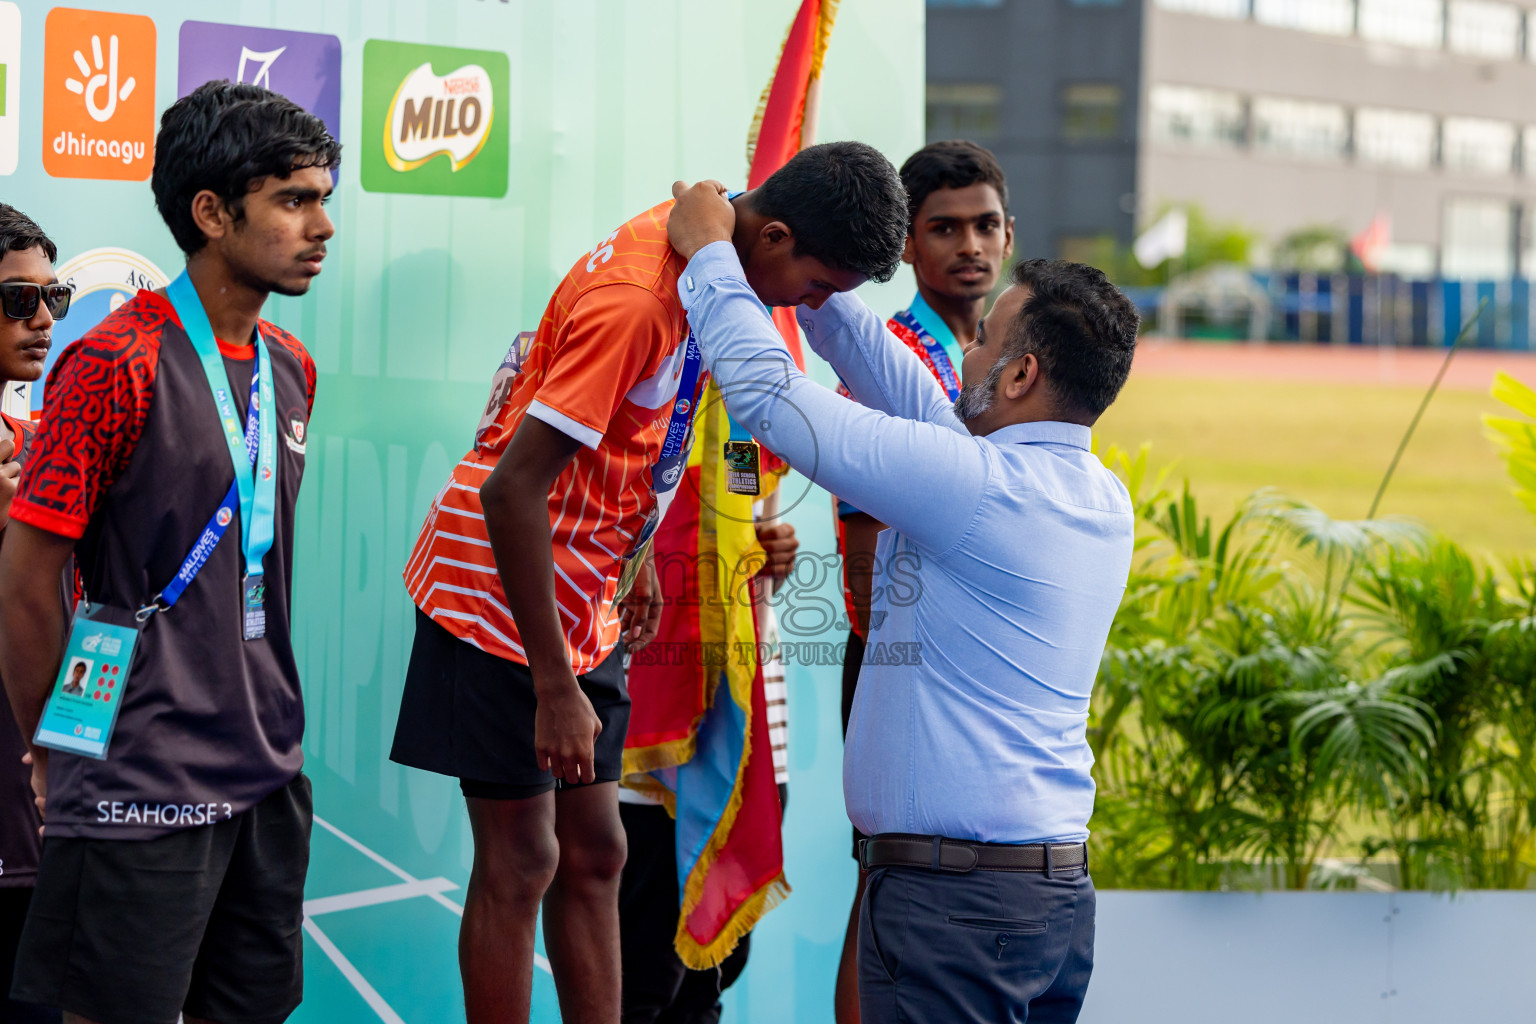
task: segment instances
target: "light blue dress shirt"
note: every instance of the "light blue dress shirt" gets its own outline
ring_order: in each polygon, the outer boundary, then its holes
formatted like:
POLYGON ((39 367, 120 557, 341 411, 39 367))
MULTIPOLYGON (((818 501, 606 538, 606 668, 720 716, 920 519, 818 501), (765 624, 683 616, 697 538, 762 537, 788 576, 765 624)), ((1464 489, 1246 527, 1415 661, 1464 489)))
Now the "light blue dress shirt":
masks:
POLYGON ((1090 428, 1062 422, 1017 423, 980 438, 969 434, 925 365, 854 295, 834 295, 817 312, 801 306, 797 314, 812 348, 832 365, 858 402, 850 402, 800 373, 748 284, 731 243, 718 242, 697 253, 678 282, 680 297, 731 414, 792 467, 890 526, 879 536, 871 628, 846 742, 843 785, 849 818, 864 833, 903 832, 1000 843, 1085 840, 1095 792, 1086 729, 1091 690, 1114 615, 1122 598, 1133 551, 1134 510, 1124 485, 1090 452, 1090 428))

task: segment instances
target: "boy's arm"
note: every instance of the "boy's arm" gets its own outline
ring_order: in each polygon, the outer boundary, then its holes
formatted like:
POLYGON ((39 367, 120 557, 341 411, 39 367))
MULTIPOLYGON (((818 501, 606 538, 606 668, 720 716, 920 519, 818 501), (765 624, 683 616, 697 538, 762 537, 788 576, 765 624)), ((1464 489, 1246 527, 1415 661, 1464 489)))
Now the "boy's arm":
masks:
MULTIPOLYGON (((64 567, 108 489, 117 479, 136 449, 152 399, 152 381, 158 350, 144 344, 145 336, 133 330, 88 333, 65 349, 48 376, 47 405, 0 543, 0 673, 18 725, 29 748, 63 655, 66 638, 66 611, 59 595, 64 567)), ((33 784, 41 809, 45 793, 47 749, 33 748, 33 784)))
POLYGON ((15 521, 5 529, 0 547, 0 674, 18 727, 33 756, 33 784, 39 801, 45 795, 47 750, 32 747, 32 739, 63 656, 65 635, 64 609, 59 595, 59 581, 76 540, 15 521))
MULTIPOLYGON (((647 289, 616 283, 588 290, 577 299, 553 342, 550 365, 527 414, 479 492, 487 531, 509 609, 516 623, 537 694, 535 743, 539 766, 570 783, 594 781, 593 747, 602 727, 573 673, 555 594, 555 570, 549 510, 550 490, 582 446, 597 450, 615 413, 655 356, 677 342, 678 330, 663 304, 647 289)), ((596 593, 606 586, 606 578, 587 581, 596 593)), ((642 622, 628 639, 642 639, 641 628, 655 624, 642 622)))
POLYGON ((563 469, 573 460, 582 443, 534 417, 525 417, 479 492, 487 533, 509 608, 516 623, 537 695, 535 743, 539 766, 572 783, 595 780, 593 750, 601 725, 588 698, 582 693, 568 659, 555 597, 555 572, 548 506, 549 490, 563 469))

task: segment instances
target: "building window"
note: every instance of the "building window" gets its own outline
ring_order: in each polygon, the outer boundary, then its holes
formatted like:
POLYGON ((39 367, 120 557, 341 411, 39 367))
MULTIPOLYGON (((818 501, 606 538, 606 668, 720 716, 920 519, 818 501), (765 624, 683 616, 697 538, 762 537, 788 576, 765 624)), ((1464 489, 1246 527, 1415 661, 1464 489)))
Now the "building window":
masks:
POLYGON ((1444 0, 1358 0, 1358 33, 1366 39, 1406 46, 1438 49, 1442 44, 1444 0))
POLYGON ((1456 197, 1448 200, 1444 209, 1442 240, 1442 274, 1451 278, 1496 279, 1511 277, 1514 271, 1514 208, 1509 200, 1481 197, 1456 197))
POLYGON ((1257 149, 1272 154, 1312 159, 1337 159, 1345 156, 1348 140, 1348 121, 1344 108, 1339 105, 1260 96, 1253 101, 1254 144, 1257 149))
POLYGON ((1169 10, 1219 17, 1237 19, 1246 19, 1250 16, 1251 8, 1250 0, 1156 0, 1157 6, 1169 10))
POLYGON ((1120 87, 1112 84, 1081 83, 1067 85, 1062 92, 1062 128, 1064 137, 1071 142, 1109 141, 1119 138, 1123 95, 1120 87))
POLYGON ((1350 35, 1354 29, 1354 0, 1253 0, 1253 17, 1260 22, 1281 27, 1338 35, 1350 35))
POLYGON ((1412 169, 1429 168, 1434 162, 1436 135, 1434 116, 1414 112, 1375 108, 1359 108, 1356 113, 1354 130, 1355 152, 1361 162, 1412 169))
POLYGON ((1516 144, 1516 126, 1504 122, 1475 118, 1447 117, 1443 125, 1442 150, 1442 165, 1451 170, 1493 174, 1507 174, 1512 171, 1516 144))
POLYGON ((1521 11, 1513 5, 1482 0, 1451 0, 1447 15, 1448 46, 1455 52, 1476 56, 1495 58, 1515 58, 1519 57, 1521 11))
POLYGON ((998 86, 985 83, 928 83, 926 91, 927 134, 930 139, 946 139, 961 138, 983 141, 995 139, 998 133, 1001 90, 998 86))
POLYGON ((1522 131, 1522 167, 1525 175, 1536 179, 1536 126, 1525 126, 1522 131))
POLYGON ((1150 135, 1156 142, 1223 148, 1241 148, 1246 138, 1246 121, 1243 102, 1238 93, 1169 85, 1154 85, 1150 91, 1148 111, 1150 135))

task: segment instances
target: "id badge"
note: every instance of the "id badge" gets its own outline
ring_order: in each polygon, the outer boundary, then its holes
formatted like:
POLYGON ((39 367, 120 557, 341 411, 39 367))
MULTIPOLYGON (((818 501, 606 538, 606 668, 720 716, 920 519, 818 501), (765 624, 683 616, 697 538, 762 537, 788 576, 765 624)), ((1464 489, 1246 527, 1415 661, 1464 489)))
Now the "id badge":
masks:
POLYGON ((59 674, 47 702, 33 740, 34 744, 104 761, 124 694, 140 629, 131 612, 99 604, 88 607, 82 604, 74 617, 59 674))
POLYGON ((245 575, 242 582, 243 638, 248 641, 264 638, 266 623, 264 600, 265 591, 264 574, 245 575))
POLYGON ((724 443, 724 459, 727 470, 727 489, 732 494, 756 496, 760 494, 760 445, 754 440, 729 440, 724 443))

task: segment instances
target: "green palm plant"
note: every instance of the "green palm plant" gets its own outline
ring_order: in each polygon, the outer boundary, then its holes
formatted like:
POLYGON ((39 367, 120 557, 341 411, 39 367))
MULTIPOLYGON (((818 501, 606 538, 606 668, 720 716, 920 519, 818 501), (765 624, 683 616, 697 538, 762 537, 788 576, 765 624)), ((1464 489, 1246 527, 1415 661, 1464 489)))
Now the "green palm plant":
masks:
MULTIPOLYGON (((1354 600, 1376 637, 1375 649, 1389 660, 1384 677, 1432 711, 1438 729, 1426 776, 1388 823, 1389 847, 1397 854, 1403 888, 1423 888, 1433 884, 1487 886, 1510 876, 1510 861, 1490 854, 1502 844, 1493 838, 1509 824, 1498 817, 1495 806, 1500 787, 1496 700, 1484 647, 1490 628, 1502 618, 1504 604, 1490 571, 1478 568, 1464 550, 1444 538, 1436 538, 1417 550, 1393 551, 1363 571, 1354 600)), ((1520 846, 1520 837, 1505 837, 1520 846)))
POLYGON ((1514 484, 1513 491, 1527 509, 1536 515, 1536 421, 1536 391, 1504 372, 1498 372, 1491 390, 1493 397, 1508 406, 1518 417, 1483 416, 1486 434, 1499 450, 1514 484))
POLYGON ((1137 459, 1119 458, 1142 523, 1137 562, 1103 662, 1092 724, 1103 794, 1096 826, 1117 874, 1149 884, 1218 885, 1232 859, 1255 858, 1279 869, 1287 886, 1304 887, 1317 858, 1337 834, 1340 801, 1379 805, 1397 774, 1417 772, 1430 727, 1417 706, 1381 684, 1366 688, 1352 682, 1345 667, 1356 638, 1336 607, 1354 561, 1371 550, 1418 534, 1400 522, 1339 523, 1304 504, 1261 492, 1217 530, 1186 485, 1174 497, 1158 477, 1150 497, 1142 489, 1151 478, 1143 450, 1137 459), (1278 556, 1283 545, 1321 560, 1322 585, 1278 556))

